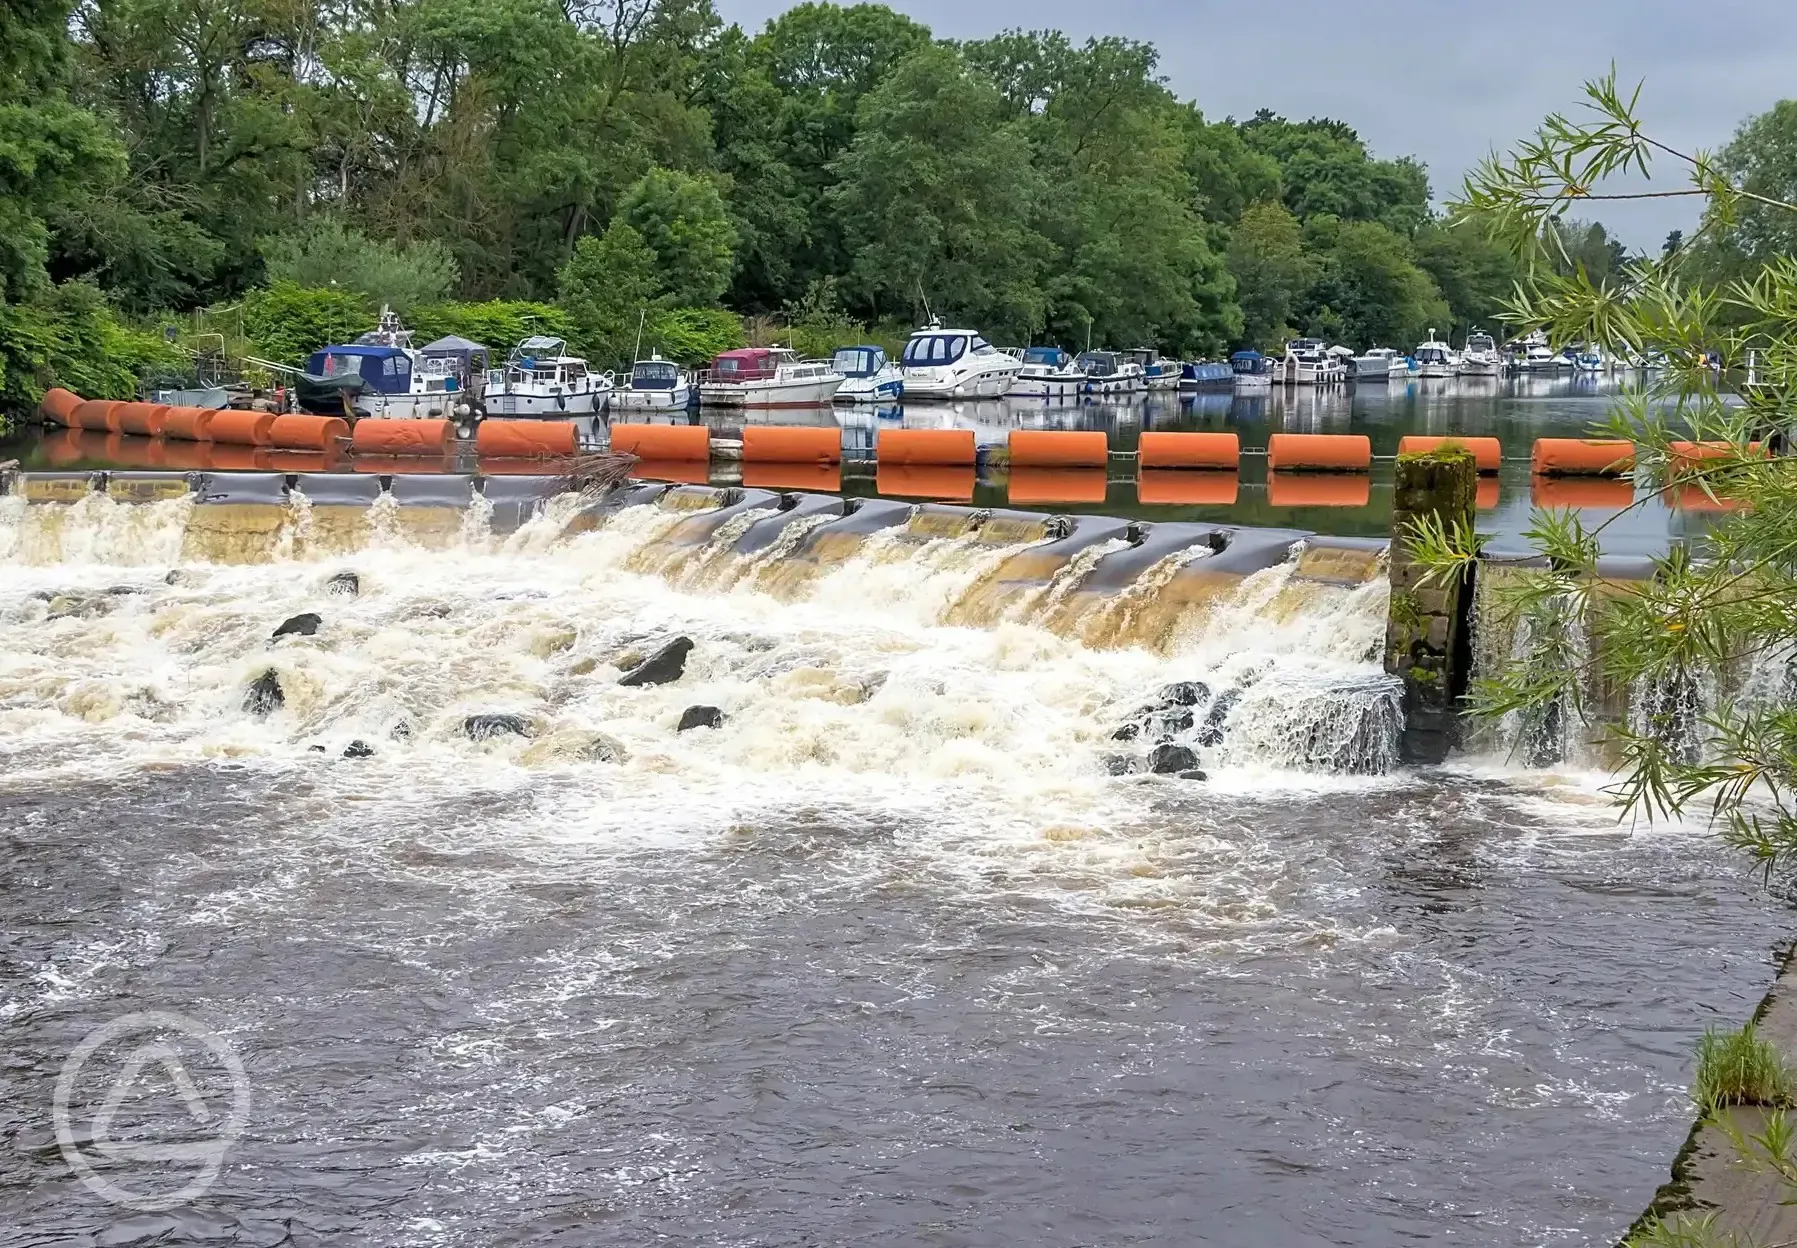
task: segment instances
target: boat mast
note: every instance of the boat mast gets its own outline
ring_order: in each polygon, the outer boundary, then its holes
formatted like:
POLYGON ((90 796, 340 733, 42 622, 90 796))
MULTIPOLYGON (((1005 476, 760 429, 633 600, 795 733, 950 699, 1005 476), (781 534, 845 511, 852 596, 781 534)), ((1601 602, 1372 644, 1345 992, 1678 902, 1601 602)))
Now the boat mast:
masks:
POLYGON ((646 306, 639 312, 639 327, 632 359, 632 363, 641 358, 641 353, 640 349, 646 320, 646 306))

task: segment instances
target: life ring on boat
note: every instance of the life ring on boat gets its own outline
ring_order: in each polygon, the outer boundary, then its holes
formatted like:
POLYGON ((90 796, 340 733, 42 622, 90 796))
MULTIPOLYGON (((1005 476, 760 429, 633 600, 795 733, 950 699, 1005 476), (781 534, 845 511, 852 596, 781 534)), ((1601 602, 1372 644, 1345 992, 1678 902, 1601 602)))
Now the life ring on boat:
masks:
POLYGON ((565 411, 567 404, 565 392, 558 389, 556 396, 556 402, 558 410, 565 411))

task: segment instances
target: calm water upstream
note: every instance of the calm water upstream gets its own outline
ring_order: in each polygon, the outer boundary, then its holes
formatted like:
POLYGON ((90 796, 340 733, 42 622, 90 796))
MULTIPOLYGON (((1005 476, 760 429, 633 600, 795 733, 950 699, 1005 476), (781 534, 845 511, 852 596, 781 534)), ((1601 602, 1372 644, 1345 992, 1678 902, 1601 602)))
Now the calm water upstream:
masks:
MULTIPOLYGON (((1765 989, 1790 916, 1737 859, 1691 829, 1620 826, 1586 772, 1534 773, 1485 757, 1443 771, 1352 777, 1299 770, 1301 748, 1376 681, 1384 589, 1299 585, 1275 568, 1136 645, 1144 603, 1076 630, 1047 608, 974 610, 973 588, 1009 553, 958 540, 877 540, 810 568, 667 544, 677 514, 631 507, 594 533, 567 534, 560 504, 512 534, 493 534, 480 507, 432 526, 390 511, 345 521, 300 504, 273 527, 178 500, 127 508, 97 496, 67 507, 0 498, 0 1129, 0 1245, 124 1244, 635 1245, 1590 1245, 1613 1243, 1660 1183, 1686 1130, 1691 1047, 1706 1025, 1744 1019, 1765 989), (152 1008, 200 1019, 241 1055, 251 1096, 243 1129, 210 1190, 186 1207, 147 1214, 105 1203, 73 1175, 58 1150, 51 1107, 64 1058, 101 1023, 152 1008), (1106 774, 1112 729, 1158 687, 1195 679, 1240 698, 1204 783, 1106 774), (615 664, 677 632, 697 643, 678 684, 621 688, 615 664), (486 711, 529 716, 535 736, 467 741, 462 719, 486 711), (286 705, 262 718, 245 709, 245 687, 272 667, 286 705), (317 635, 269 640, 275 625, 306 610, 323 617, 317 635), (722 728, 675 731, 694 703, 725 710, 722 728), (342 570, 359 574, 358 596, 328 592, 342 570)), ((1329 418, 1390 450, 1405 426, 1500 435, 1514 454, 1535 434, 1580 432, 1601 402, 1573 394, 1440 404, 1356 398, 1329 418)), ((1200 404, 1092 416, 1128 439, 1140 424, 1251 428, 1249 410, 1200 404)), ((147 1094, 118 1111, 152 1127, 173 1111, 147 1094)), ((1303 413, 1274 401, 1258 418, 1290 429, 1303 413)))

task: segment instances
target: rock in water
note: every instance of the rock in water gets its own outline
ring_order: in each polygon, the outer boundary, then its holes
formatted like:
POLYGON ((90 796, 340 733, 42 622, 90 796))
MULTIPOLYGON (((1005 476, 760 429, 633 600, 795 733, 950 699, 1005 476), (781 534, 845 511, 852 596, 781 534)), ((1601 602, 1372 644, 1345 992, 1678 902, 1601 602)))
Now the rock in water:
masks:
POLYGON ((1121 726, 1114 731, 1112 735, 1113 740, 1126 742, 1136 740, 1140 734, 1141 727, 1139 723, 1131 722, 1121 726))
POLYGON ((270 667, 248 687, 243 703, 245 712, 260 718, 284 707, 285 697, 276 670, 270 667))
POLYGON ((1231 689, 1221 694, 1210 708, 1203 727, 1200 731, 1197 738, 1199 744, 1206 747, 1213 747, 1222 743, 1225 733, 1226 722, 1230 714, 1243 697, 1241 689, 1231 689))
POLYGON ((278 639, 284 636, 315 636, 322 622, 321 616, 316 613, 304 613, 290 618, 281 624, 273 633, 272 639, 278 639))
POLYGON ((1190 781, 1206 781, 1208 777, 1207 773, 1202 770, 1194 769, 1178 773, 1178 778, 1190 781))
POLYGON ((330 577, 325 584, 326 592, 333 595, 353 597, 359 595, 360 584, 358 574, 346 571, 337 573, 330 577))
POLYGON ((699 728, 721 728, 727 716, 717 707, 696 705, 687 708, 683 713, 677 728, 677 733, 699 728))
POLYGON ((1159 691, 1158 698, 1163 705, 1188 707, 1195 706, 1209 698, 1211 689, 1202 681, 1185 681, 1167 685, 1159 691))
POLYGON ((506 714, 482 714, 467 717, 463 723, 463 732, 472 741, 483 742, 505 735, 516 735, 528 738, 534 735, 532 722, 524 716, 506 714))
POLYGON ((689 637, 679 636, 666 644, 619 679, 618 685, 632 687, 671 683, 680 679, 684 672, 685 660, 695 645, 689 637))
POLYGON ((372 757, 375 753, 374 749, 364 741, 357 739, 350 742, 343 752, 343 758, 363 758, 372 757))
POLYGON ((1139 773, 1142 769, 1142 765, 1140 760, 1129 755, 1119 754, 1108 755, 1104 760, 1107 773, 1113 776, 1119 776, 1139 773))
POLYGON ((1149 754, 1148 761, 1149 770, 1156 774, 1175 774, 1196 769, 1199 761, 1197 755, 1187 747, 1171 744, 1163 744, 1158 746, 1149 754))
POLYGON ((412 738, 412 729, 408 720, 402 719, 394 725, 389 734, 390 739, 397 741, 406 741, 412 738))

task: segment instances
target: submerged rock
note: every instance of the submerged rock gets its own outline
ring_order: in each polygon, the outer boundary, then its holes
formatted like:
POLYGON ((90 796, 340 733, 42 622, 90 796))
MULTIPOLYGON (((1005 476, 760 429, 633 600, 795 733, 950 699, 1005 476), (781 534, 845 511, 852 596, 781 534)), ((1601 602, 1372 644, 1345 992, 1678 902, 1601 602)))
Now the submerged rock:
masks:
POLYGON ((1210 697, 1210 688, 1203 681, 1184 681, 1170 684, 1162 688, 1157 696, 1160 703, 1164 706, 1190 707, 1198 705, 1210 697))
POLYGON ((284 707, 285 696, 276 671, 270 667, 253 681, 246 692, 243 702, 243 711, 260 718, 284 707))
POLYGON ((346 571, 333 574, 325 583, 325 590, 328 594, 351 597, 358 596, 360 591, 360 581, 357 573, 346 571))
POLYGON ((1195 720, 1194 712, 1187 707, 1160 712, 1155 718, 1156 726, 1162 734, 1170 734, 1188 731, 1193 727, 1195 720))
POLYGON ((1193 769, 1178 773, 1178 778, 1183 780, 1194 781, 1208 781, 1208 776, 1205 771, 1197 769, 1193 769))
POLYGON ((1114 754, 1105 757, 1104 761, 1107 772, 1113 776, 1119 776, 1139 773, 1143 768, 1141 760, 1133 756, 1121 754, 1114 754))
POLYGON ((684 673, 685 662, 694 645, 690 638, 681 635, 663 646, 619 679, 618 685, 632 687, 671 683, 679 680, 684 673))
POLYGON ((408 720, 402 719, 395 724, 389 733, 390 739, 397 741, 409 741, 412 736, 412 728, 408 720))
POLYGON ((316 613, 303 613, 287 619, 273 632, 272 639, 278 639, 285 636, 315 636, 322 622, 321 616, 316 613))
POLYGON ((1222 742, 1228 717, 1244 695, 1242 689, 1232 689, 1220 694, 1207 713, 1204 724, 1196 738, 1199 746, 1214 747, 1222 742))
POLYGON ((164 584, 170 586, 186 585, 192 583, 193 578, 187 571, 177 568, 166 573, 163 579, 164 584))
POLYGON ((1198 756, 1190 748, 1165 742, 1155 747, 1148 756, 1148 766, 1151 773, 1163 775, 1176 774, 1196 769, 1199 762, 1198 756))
POLYGON ((628 761, 628 752, 620 742, 604 733, 581 729, 562 729, 537 739, 522 752, 520 759, 526 765, 550 765, 571 760, 620 764, 628 761))
POLYGON ((365 758, 374 756, 375 752, 372 747, 360 739, 356 739, 349 743, 343 752, 343 758, 365 758))
POLYGON ((463 721, 462 730, 469 739, 476 742, 483 742, 505 735, 515 735, 528 738, 534 735, 533 725, 527 717, 518 715, 489 713, 470 716, 463 721))
POLYGON ((699 728, 719 729, 727 718, 719 708, 711 706, 696 705, 687 708, 682 715, 677 728, 677 733, 699 728))
POLYGON ((1125 742, 1135 740, 1140 736, 1141 726, 1138 722, 1128 722, 1116 729, 1111 736, 1113 740, 1125 742))

